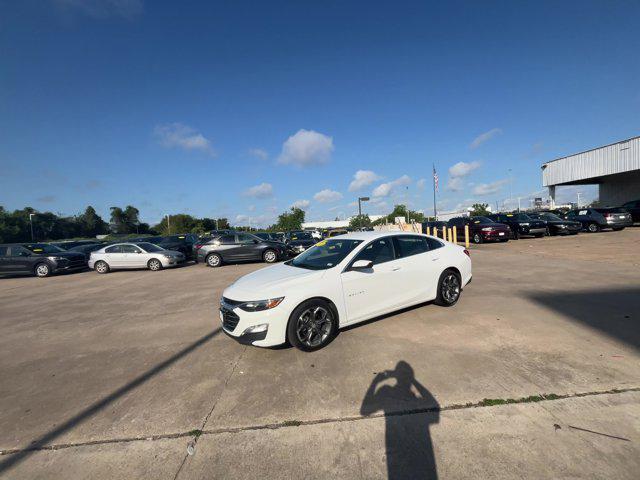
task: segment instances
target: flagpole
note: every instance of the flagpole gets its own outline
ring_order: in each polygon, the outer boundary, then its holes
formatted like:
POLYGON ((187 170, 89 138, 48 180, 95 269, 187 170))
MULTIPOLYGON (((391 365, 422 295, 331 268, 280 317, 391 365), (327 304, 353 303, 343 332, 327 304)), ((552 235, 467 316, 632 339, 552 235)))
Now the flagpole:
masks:
POLYGON ((435 178, 436 173, 435 169, 435 165, 433 165, 433 171, 432 175, 433 185, 433 190, 434 210, 434 220, 437 220, 437 216, 436 195, 436 176, 435 178))

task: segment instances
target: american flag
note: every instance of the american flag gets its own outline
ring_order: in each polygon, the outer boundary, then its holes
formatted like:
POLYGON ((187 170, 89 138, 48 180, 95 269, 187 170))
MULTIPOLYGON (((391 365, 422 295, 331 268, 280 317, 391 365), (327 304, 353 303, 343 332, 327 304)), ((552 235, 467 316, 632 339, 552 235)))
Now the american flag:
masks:
POLYGON ((438 191, 438 183, 439 183, 438 179, 438 175, 435 169, 435 165, 433 168, 433 175, 435 190, 438 191))

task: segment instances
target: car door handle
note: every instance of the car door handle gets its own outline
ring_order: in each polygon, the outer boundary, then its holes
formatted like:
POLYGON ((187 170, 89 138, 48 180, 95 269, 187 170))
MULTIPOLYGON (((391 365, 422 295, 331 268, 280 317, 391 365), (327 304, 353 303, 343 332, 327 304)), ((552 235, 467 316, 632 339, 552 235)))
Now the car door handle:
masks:
POLYGON ((436 261, 439 260, 439 257, 434 257, 436 258, 432 258, 432 261, 436 261))
POLYGON ((393 266, 392 271, 397 271, 401 269, 401 267, 399 266, 395 266, 397 267, 394 267, 393 266))

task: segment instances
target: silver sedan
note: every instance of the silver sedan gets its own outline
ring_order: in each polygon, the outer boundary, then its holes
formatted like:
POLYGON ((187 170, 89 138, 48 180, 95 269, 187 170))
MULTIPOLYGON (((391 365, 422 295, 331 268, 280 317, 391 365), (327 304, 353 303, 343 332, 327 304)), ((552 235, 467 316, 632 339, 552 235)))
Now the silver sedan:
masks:
POLYGON ((162 268, 173 267, 185 261, 185 257, 182 253, 170 250, 166 250, 154 244, 146 242, 137 242, 135 243, 120 243, 107 246, 91 253, 88 263, 89 268, 91 268, 102 274, 107 273, 113 269, 124 269, 147 268, 153 271, 161 270, 162 268))

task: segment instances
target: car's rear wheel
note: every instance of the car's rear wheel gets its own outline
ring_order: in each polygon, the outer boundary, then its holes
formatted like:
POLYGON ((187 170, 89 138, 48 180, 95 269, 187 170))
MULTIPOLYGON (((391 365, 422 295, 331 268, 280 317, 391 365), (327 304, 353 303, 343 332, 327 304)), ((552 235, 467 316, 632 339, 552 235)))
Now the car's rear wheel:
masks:
POLYGON ((483 240, 481 235, 478 233, 474 233, 472 237, 472 240, 474 244, 481 244, 483 240))
POLYGON ((215 253, 210 253, 212 254, 207 255, 206 259, 205 259, 208 266, 213 267, 218 267, 222 264, 222 260, 221 256, 215 253))
POLYGON ((588 232, 592 233, 596 233, 600 231, 600 227, 598 224, 594 223, 589 223, 587 227, 588 232))
POLYGON ((105 274, 109 272, 110 271, 110 267, 109 266, 106 262, 102 261, 99 261, 95 263, 94 267, 95 271, 96 271, 101 274, 105 274))
POLYGON ((337 314, 331 305, 323 299, 312 299, 304 302, 297 307, 291 315, 287 327, 287 337, 290 343, 297 348, 303 351, 314 351, 322 348, 328 344, 333 338, 337 331, 337 314))
POLYGON ((277 256, 276 251, 268 249, 270 250, 266 250, 263 254, 263 260, 267 263, 273 263, 277 261, 277 256))
POLYGON ((448 307, 455 305, 459 299, 462 289, 461 280, 458 274, 454 270, 448 269, 441 274, 438 284, 438 290, 435 303, 438 305, 448 307))
POLYGON ((50 276, 51 272, 51 270, 50 266, 46 263, 41 263, 37 264, 34 271, 36 276, 42 278, 50 276))
POLYGON ((162 269, 163 267, 161 261, 157 259, 154 258, 149 260, 147 265, 149 269, 150 270, 154 271, 158 271, 162 269))

